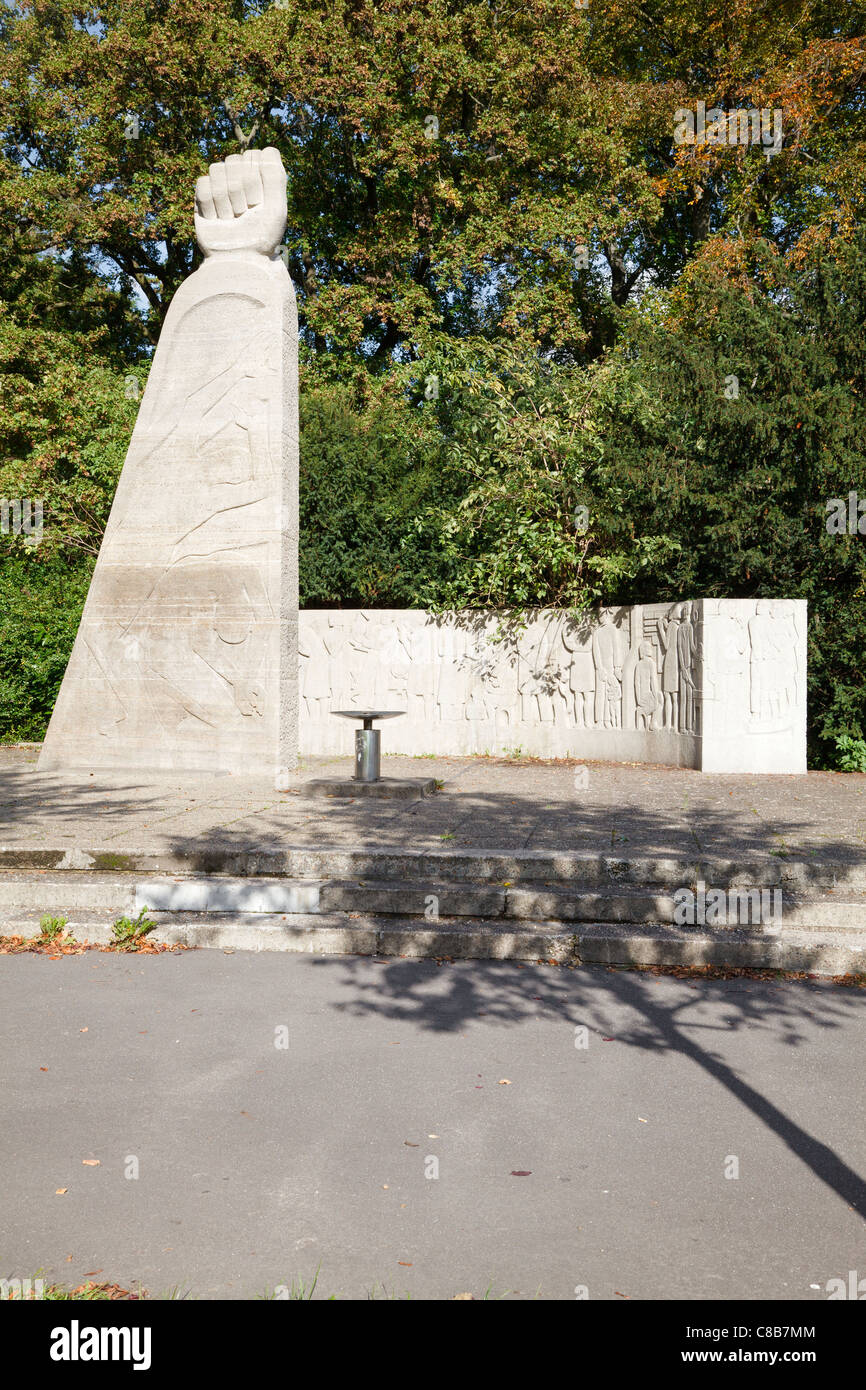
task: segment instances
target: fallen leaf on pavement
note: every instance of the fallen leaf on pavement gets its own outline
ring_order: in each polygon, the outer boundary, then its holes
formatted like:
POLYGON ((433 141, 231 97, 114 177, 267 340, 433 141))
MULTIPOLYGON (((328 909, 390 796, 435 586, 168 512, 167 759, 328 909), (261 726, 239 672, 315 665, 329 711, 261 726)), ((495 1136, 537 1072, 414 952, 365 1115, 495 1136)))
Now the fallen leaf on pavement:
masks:
POLYGON ((69 1189, 65 1188, 61 1188, 56 1190, 55 1195, 65 1195, 69 1189))
POLYGON ((96 1292, 100 1292, 111 1301, 139 1301, 142 1295, 127 1290, 116 1284, 94 1284, 90 1282, 81 1285, 72 1291, 73 1296, 78 1295, 92 1295, 96 1292))

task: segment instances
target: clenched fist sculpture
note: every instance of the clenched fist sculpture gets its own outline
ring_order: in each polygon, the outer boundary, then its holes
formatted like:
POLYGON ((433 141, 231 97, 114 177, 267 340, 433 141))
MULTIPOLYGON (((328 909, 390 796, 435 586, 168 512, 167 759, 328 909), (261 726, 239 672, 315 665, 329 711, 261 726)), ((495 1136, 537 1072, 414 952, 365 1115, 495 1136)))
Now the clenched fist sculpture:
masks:
POLYGON ((271 257, 284 236, 287 218, 286 175, 277 148, 268 147, 263 150, 248 150, 242 155, 229 155, 224 162, 211 164, 207 175, 197 179, 195 193, 195 232, 198 243, 205 256, 256 253, 271 257))

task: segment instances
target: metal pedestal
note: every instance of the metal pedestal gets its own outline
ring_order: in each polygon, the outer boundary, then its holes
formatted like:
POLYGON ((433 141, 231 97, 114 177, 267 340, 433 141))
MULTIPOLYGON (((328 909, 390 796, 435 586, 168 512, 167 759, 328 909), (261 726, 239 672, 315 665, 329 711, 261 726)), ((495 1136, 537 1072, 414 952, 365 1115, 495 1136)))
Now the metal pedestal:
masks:
POLYGON ((380 751, 381 739, 380 730, 373 728, 370 720, 364 720, 364 727, 355 731, 355 768, 353 776, 355 780, 367 783, 378 782, 380 775, 380 751))

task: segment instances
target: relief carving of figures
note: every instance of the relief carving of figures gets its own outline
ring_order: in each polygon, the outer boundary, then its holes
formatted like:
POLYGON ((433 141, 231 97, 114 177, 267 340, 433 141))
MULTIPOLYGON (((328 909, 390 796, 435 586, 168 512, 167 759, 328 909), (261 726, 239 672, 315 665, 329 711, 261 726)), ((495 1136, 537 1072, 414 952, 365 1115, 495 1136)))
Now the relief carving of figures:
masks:
POLYGON ((675 730, 679 729, 679 698, 680 686, 678 640, 681 606, 676 604, 670 611, 667 617, 661 616, 658 620, 658 631, 661 648, 664 654, 662 673, 663 713, 663 725, 665 729, 675 730))
POLYGON ((561 637, 563 645, 571 655, 568 672, 568 686, 571 696, 571 707, 575 728, 591 728, 594 720, 593 703, 596 677, 589 629, 587 623, 577 627, 567 622, 563 626, 561 637))
POLYGON ((796 625, 794 606, 789 601, 779 600, 773 602, 771 611, 777 634, 777 643, 780 653, 780 713, 786 717, 798 705, 798 681, 800 673, 798 668, 800 640, 796 625))
POLYGON ((626 654, 623 648, 625 639, 614 624, 610 610, 604 609, 600 613, 599 624, 593 632, 591 648, 595 674, 594 716, 596 727, 619 728, 622 724, 622 670, 626 654))
POLYGON ((645 638, 639 645, 639 658, 634 670, 635 703, 636 707, 635 718, 637 729, 653 729, 657 727, 657 719, 663 707, 663 697, 660 689, 653 642, 645 638))
POLYGON ((745 727, 748 721, 749 689, 750 641, 748 630, 744 621, 740 616, 723 613, 714 617, 717 631, 716 646, 720 658, 712 673, 716 689, 717 715, 721 729, 739 729, 745 727))
POLYGON ((755 613, 748 623, 751 646, 750 681, 750 707, 753 717, 763 720, 771 720, 781 716, 783 700, 790 681, 790 657, 785 650, 785 644, 780 627, 775 618, 773 600, 758 600, 755 613))
POLYGON ((527 631, 521 635, 517 645, 517 683, 521 706, 521 719, 523 723, 552 722, 556 719, 554 697, 559 692, 558 673, 553 670, 551 663, 551 654, 556 630, 556 615, 550 615, 541 627, 537 621, 531 623, 527 631))
POLYGON ((680 732, 694 733, 696 725, 696 694, 694 660, 697 650, 697 636, 695 627, 691 621, 692 607, 691 603, 682 603, 680 607, 680 622, 677 634, 677 651, 679 675, 679 724, 680 732))

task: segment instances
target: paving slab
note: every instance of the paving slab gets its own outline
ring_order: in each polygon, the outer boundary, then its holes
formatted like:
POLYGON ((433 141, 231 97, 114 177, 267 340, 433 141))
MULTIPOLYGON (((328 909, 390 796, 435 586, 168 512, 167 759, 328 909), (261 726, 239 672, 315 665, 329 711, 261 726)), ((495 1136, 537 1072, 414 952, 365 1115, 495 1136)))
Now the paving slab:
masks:
POLYGON ((347 758, 304 758, 293 785, 284 794, 273 790, 269 776, 178 774, 37 773, 38 745, 0 747, 0 847, 144 850, 190 856, 211 848, 274 851, 290 846, 438 849, 527 850, 730 859, 742 857, 866 865, 866 775, 816 772, 799 775, 719 775, 666 767, 485 758, 384 758, 382 771, 388 778, 434 780, 443 787, 433 795, 395 801, 309 795, 306 784, 316 779, 347 776, 347 758))

